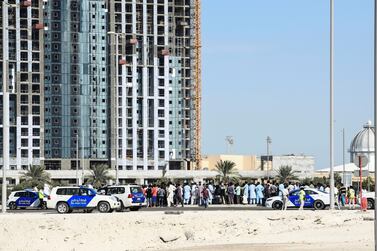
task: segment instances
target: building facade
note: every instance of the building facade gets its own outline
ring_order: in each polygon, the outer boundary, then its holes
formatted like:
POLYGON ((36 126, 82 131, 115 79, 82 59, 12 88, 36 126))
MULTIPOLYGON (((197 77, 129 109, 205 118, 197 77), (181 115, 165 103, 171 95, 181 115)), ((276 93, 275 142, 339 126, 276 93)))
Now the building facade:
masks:
POLYGON ((165 168, 170 169, 187 169, 186 163, 194 157, 193 147, 194 143, 193 85, 192 66, 193 25, 192 18, 194 9, 192 0, 140 0, 136 1, 124 0, 108 0, 109 22, 110 60, 109 68, 110 78, 110 93, 111 107, 115 108, 110 116, 111 125, 111 154, 112 166, 118 165, 120 170, 161 170, 165 168))
MULTIPOLYGON (((9 101, 9 159, 10 169, 15 170, 26 170, 29 165, 39 165, 44 149, 43 140, 44 122, 44 49, 43 36, 44 32, 43 17, 43 0, 26 1, 14 0, 5 0, 0 3, 0 23, 1 34, 0 43, 1 47, 0 52, 0 62, 2 66, 0 70, 2 86, 0 97, 0 104, 4 103, 4 98, 9 101), (5 82, 7 90, 6 97, 3 92, 3 86, 5 82)), ((0 106, 0 122, 1 128, 0 141, 0 155, 3 156, 3 137, 4 133, 3 118, 3 105, 0 106)))
POLYGON ((77 177, 76 169, 88 170, 96 164, 106 164, 114 170, 118 169, 120 181, 125 180, 129 171, 188 170, 194 157, 195 129, 193 58, 194 54, 194 0, 4 0, 1 6, 1 65, 1 81, 8 86, 10 97, 10 168, 16 171, 25 170, 31 165, 44 165, 48 171, 72 171, 72 175, 63 177, 70 182, 77 177))
POLYGON ((44 36, 45 54, 45 137, 44 165, 48 169, 76 169, 77 164, 80 168, 92 166, 97 163, 107 163, 110 151, 109 146, 109 99, 107 55, 107 13, 104 0, 48 0, 45 5, 44 13, 46 26, 49 27, 44 36))

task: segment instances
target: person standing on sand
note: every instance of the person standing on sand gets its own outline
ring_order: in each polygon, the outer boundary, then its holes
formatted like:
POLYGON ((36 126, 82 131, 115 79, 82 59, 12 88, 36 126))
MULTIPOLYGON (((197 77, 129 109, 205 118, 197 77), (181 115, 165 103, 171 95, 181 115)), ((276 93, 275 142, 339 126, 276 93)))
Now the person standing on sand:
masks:
POLYGON ((147 206, 148 207, 152 207, 152 188, 151 184, 149 184, 146 190, 147 206))
POLYGON ((176 193, 177 207, 180 203, 182 207, 184 206, 183 195, 183 189, 181 185, 179 184, 178 183, 176 193))
POLYGON ((226 204, 226 198, 225 200, 226 194, 226 188, 224 184, 222 182, 220 187, 221 191, 221 202, 222 204, 226 204))
POLYGON ((288 202, 288 197, 289 193, 287 188, 287 184, 286 186, 285 184, 283 189, 281 189, 283 203, 282 210, 287 210, 288 202))
POLYGON ((203 201, 201 200, 203 200, 202 193, 204 187, 201 182, 199 182, 198 187, 199 201, 199 206, 201 206, 203 201))
POLYGON ((240 204, 241 190, 241 188, 239 184, 237 182, 235 190, 236 200, 236 204, 240 204))
POLYGON ((189 183, 186 183, 183 189, 184 191, 184 204, 188 205, 190 200, 191 193, 191 189, 189 185, 187 184, 189 183))
POLYGON ((212 204, 213 196, 214 192, 214 188, 212 184, 212 182, 210 182, 207 187, 207 188, 209 191, 209 196, 208 203, 211 204, 212 204))
POLYGON ((291 183, 293 182, 289 182, 288 188, 288 192, 290 192, 294 190, 295 188, 293 184, 291 183))
POLYGON ((203 188, 202 193, 203 204, 206 209, 208 206, 209 194, 209 190, 206 184, 203 188))
POLYGON ((195 182, 193 184, 192 182, 191 191, 191 205, 195 205, 198 197, 197 194, 197 186, 195 182))
POLYGON ((249 192, 249 187, 247 182, 245 182, 245 183, 242 189, 243 189, 243 197, 242 204, 248 204, 249 192))
POLYGON ((279 196, 283 196, 283 190, 286 189, 287 185, 281 182, 278 187, 278 194, 279 196))
POLYGON ((351 210, 351 203, 352 205, 352 209, 355 209, 355 191, 353 187, 354 186, 350 186, 348 190, 347 196, 348 198, 348 205, 351 210))
POLYGON ((258 205, 262 205, 264 197, 263 190, 264 192, 264 189, 263 184, 262 186, 260 182, 258 182, 255 190, 256 192, 256 202, 258 205))
POLYGON ((152 207, 156 207, 157 205, 158 189, 158 187, 154 184, 152 188, 152 207))
POLYGON ((346 188, 342 183, 341 186, 339 190, 340 198, 341 203, 344 208, 346 201, 347 188, 346 190, 346 188))
POLYGON ((170 205, 174 205, 174 195, 176 188, 172 183, 169 183, 168 189, 167 206, 170 207, 172 206, 170 205))
POLYGON ((305 201, 305 192, 304 187, 301 187, 299 193, 299 198, 300 206, 299 210, 303 210, 305 201))
POLYGON ((158 205, 159 207, 163 207, 165 204, 165 190, 163 186, 161 186, 160 188, 159 186, 158 193, 158 205))
POLYGON ((234 197, 235 191, 233 183, 229 183, 227 191, 229 204, 234 204, 234 197))
POLYGON ((249 203, 255 205, 253 204, 257 204, 256 197, 256 187, 253 181, 249 186, 249 203))

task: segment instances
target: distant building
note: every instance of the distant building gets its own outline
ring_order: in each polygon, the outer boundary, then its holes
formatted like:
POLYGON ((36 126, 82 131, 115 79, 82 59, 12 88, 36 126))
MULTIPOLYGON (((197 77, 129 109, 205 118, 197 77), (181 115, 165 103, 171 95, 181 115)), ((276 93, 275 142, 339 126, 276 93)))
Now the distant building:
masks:
POLYGON ((216 163, 221 160, 225 161, 226 160, 234 162, 237 170, 242 171, 248 172, 250 177, 260 177, 263 173, 264 176, 275 177, 277 174, 278 169, 282 166, 291 166, 293 171, 295 171, 297 176, 301 179, 301 178, 312 177, 314 173, 315 158, 312 156, 302 155, 298 155, 290 154, 292 155, 268 156, 242 155, 208 155, 203 157, 201 165, 203 169, 208 170, 215 170, 216 163))
POLYGON ((236 170, 249 171, 257 170, 260 165, 260 158, 254 155, 228 155, 224 154, 226 155, 209 155, 203 156, 201 164, 202 169, 207 170, 214 170, 216 169, 216 165, 220 160, 225 161, 225 160, 234 162, 236 165, 236 170))
POLYGON ((315 159, 313 156, 301 155, 282 155, 280 156, 272 156, 273 174, 277 172, 281 166, 291 166, 293 171, 294 171, 296 176, 300 178, 300 179, 309 177, 313 177, 314 173, 315 159))

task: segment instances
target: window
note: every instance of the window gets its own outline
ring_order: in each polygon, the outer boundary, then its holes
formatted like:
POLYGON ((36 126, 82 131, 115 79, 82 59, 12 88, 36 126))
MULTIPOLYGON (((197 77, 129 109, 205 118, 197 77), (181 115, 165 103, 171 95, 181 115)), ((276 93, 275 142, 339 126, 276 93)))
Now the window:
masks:
POLYGON ((142 187, 130 187, 130 190, 131 194, 139 193, 143 193, 142 189, 140 188, 142 187))
POLYGON ((79 193, 79 188, 60 188, 62 189, 58 189, 56 193, 58 195, 78 195, 79 193))
POLYGON ((314 195, 319 194, 317 192, 310 190, 305 190, 306 195, 314 195))

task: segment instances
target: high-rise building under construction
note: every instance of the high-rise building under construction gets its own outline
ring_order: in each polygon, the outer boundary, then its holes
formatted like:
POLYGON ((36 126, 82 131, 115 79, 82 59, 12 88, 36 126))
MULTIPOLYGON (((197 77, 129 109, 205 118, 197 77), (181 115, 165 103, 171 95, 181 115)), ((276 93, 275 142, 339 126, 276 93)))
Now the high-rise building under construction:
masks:
MULTIPOLYGON (((3 47, 1 61, 3 66, 1 71, 10 77, 1 77, 3 83, 8 81, 10 96, 10 164, 12 169, 21 169, 33 164, 40 164, 51 170, 88 169, 98 164, 105 164, 119 171, 120 182, 132 170, 184 170, 192 168, 198 151, 196 130, 201 122, 196 120, 199 110, 195 102, 200 94, 196 91, 195 70, 195 0, 5 0, 1 8, 8 8, 9 23, 2 26, 2 42, 8 40, 9 52, 3 47)), ((66 179, 75 178, 68 175, 66 179)))

